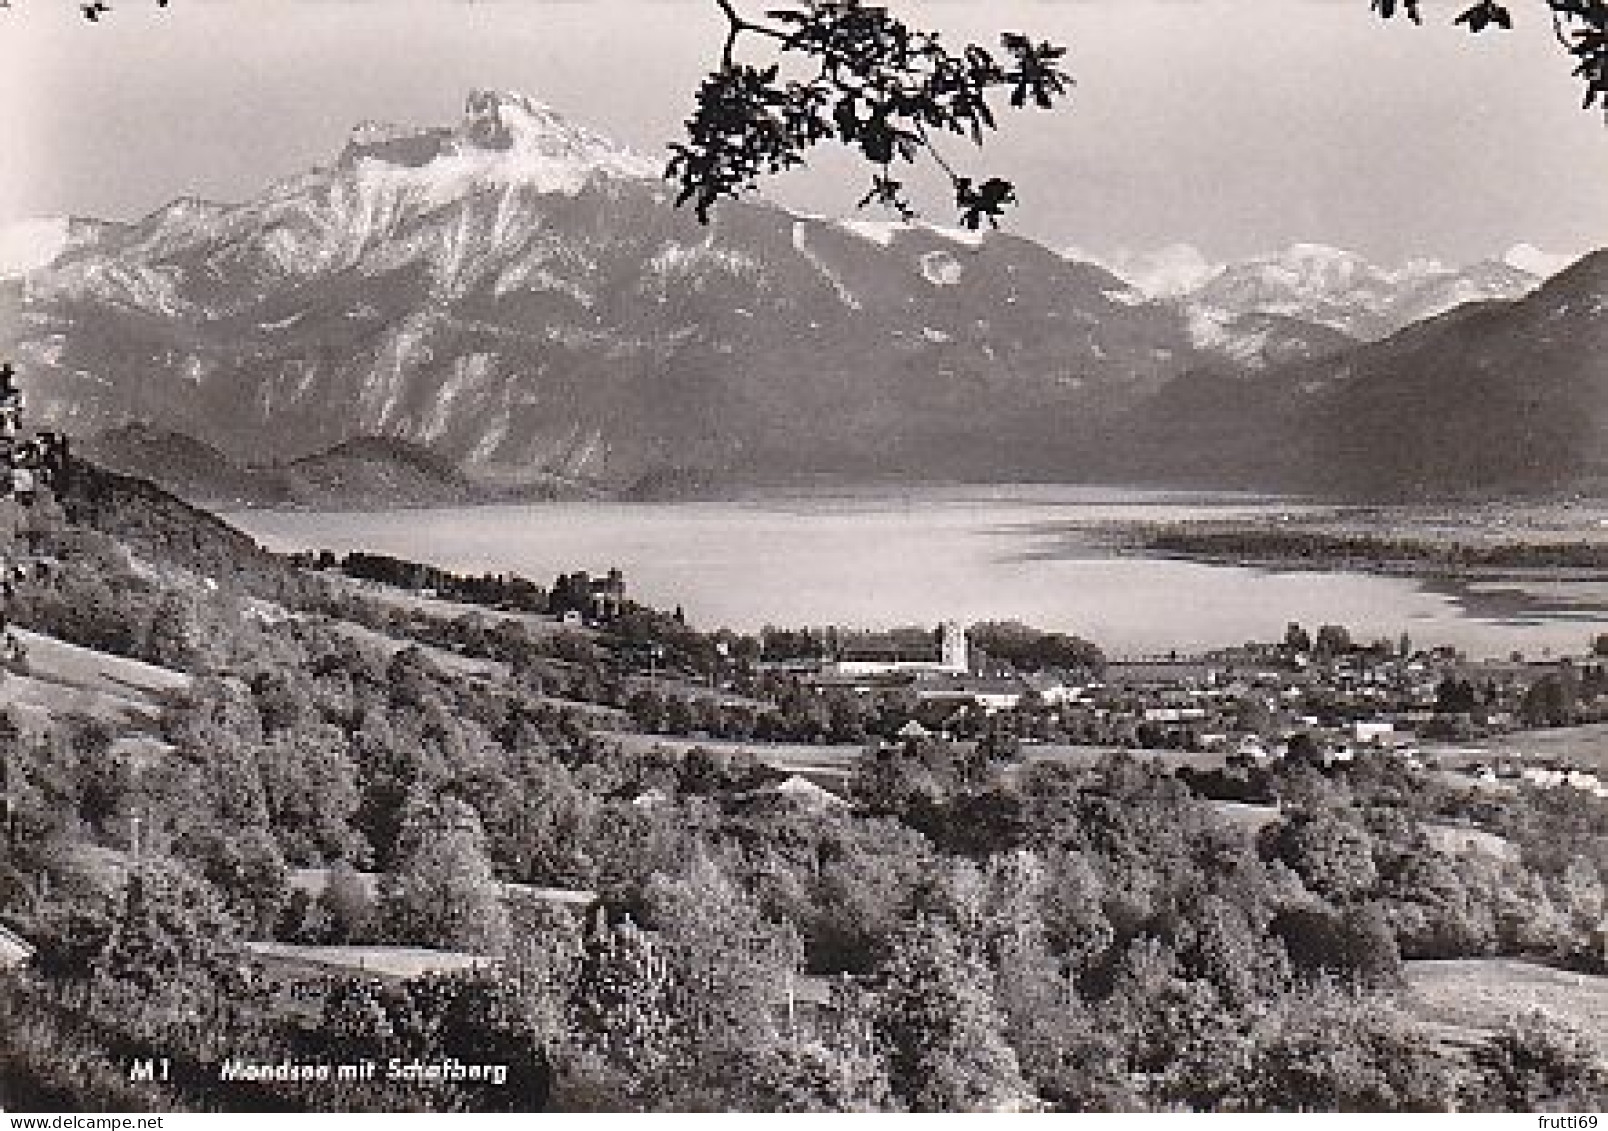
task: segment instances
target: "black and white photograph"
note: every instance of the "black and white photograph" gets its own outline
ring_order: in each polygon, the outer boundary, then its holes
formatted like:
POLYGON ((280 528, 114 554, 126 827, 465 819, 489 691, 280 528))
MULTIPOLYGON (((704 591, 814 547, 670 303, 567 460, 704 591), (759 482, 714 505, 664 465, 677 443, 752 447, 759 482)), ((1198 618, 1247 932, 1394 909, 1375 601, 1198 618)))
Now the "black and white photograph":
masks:
POLYGON ((155 1129, 185 1113, 1122 1113, 1518 1113, 1533 1127, 1591 1129, 1608 1109, 1608 0, 0 0, 0 1107, 10 1127, 155 1129))

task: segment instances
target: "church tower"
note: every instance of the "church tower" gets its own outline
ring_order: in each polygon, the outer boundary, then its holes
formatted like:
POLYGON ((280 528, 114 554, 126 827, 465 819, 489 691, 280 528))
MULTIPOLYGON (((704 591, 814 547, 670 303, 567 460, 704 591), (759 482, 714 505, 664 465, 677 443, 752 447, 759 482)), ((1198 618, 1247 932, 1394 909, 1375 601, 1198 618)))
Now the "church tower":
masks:
POLYGON ((969 648, 966 632, 957 621, 946 621, 942 627, 942 666, 944 670, 956 673, 967 673, 970 669, 969 648))

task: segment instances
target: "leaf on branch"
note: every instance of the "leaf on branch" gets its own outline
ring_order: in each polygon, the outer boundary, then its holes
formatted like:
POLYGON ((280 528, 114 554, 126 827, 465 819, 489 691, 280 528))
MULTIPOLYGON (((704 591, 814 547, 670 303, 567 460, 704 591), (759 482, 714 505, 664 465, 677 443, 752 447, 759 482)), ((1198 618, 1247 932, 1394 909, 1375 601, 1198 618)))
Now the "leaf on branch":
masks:
POLYGON ((996 178, 962 192, 958 178, 931 142, 939 133, 963 137, 980 146, 997 123, 991 97, 1004 97, 1013 108, 1050 108, 1073 84, 1060 65, 1066 50, 1013 32, 1001 36, 999 54, 971 43, 953 52, 937 33, 910 28, 885 8, 854 0, 803 0, 767 12, 768 25, 754 24, 723 2, 732 41, 746 35, 773 39, 781 56, 805 59, 810 77, 783 82, 776 67, 760 70, 730 62, 704 80, 684 142, 674 145, 666 175, 681 182, 679 203, 693 202, 702 221, 718 201, 752 190, 760 177, 803 164, 808 149, 829 139, 851 148, 878 170, 861 205, 874 204, 913 214, 902 183, 889 169, 931 159, 954 183, 964 223, 993 222, 1016 199, 1011 185, 996 178))
POLYGON ((1513 27, 1511 14, 1505 6, 1492 0, 1481 0, 1481 2, 1467 9, 1458 16, 1454 22, 1458 25, 1465 25, 1471 33, 1479 33, 1492 25, 1508 30, 1513 27))
MULTIPOLYGON (((1573 74, 1585 83, 1583 107, 1589 109, 1600 104, 1608 115, 1608 0, 1543 0, 1550 13, 1555 36, 1576 61, 1573 74)), ((1471 34, 1493 29, 1512 30, 1514 21, 1510 5, 1499 0, 1479 0, 1464 8, 1454 20, 1455 25, 1464 26, 1471 34)), ((1404 12, 1416 23, 1422 23, 1419 0, 1370 0, 1371 9, 1387 19, 1404 12)))
POLYGON ((956 201, 961 213, 961 222, 967 229, 978 230, 985 220, 993 227, 998 227, 998 222, 1006 208, 1016 203, 1015 188, 1010 182, 997 178, 991 178, 978 187, 970 178, 955 178, 956 201))
POLYGON ((1372 8, 1384 18, 1393 18, 1399 10, 1403 12, 1416 24, 1422 24, 1422 18, 1418 0, 1372 0, 1372 8))
POLYGON ((906 220, 915 218, 916 213, 906 197, 903 184, 885 173, 874 176, 869 191, 858 201, 858 206, 862 208, 873 205, 890 209, 906 220))

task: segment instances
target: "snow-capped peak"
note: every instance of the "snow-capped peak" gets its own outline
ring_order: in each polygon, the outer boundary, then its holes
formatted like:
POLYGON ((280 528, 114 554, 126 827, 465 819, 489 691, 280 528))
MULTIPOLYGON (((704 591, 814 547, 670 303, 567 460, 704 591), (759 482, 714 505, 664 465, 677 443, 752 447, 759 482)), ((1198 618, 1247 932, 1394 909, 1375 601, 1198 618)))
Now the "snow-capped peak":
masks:
POLYGON ((501 127, 511 128, 532 127, 539 129, 570 129, 551 104, 536 99, 522 92, 482 88, 471 91, 465 102, 464 123, 489 123, 501 127))
POLYGON ((1339 292, 1353 287, 1367 275, 1376 273, 1360 256, 1345 250, 1318 243, 1294 243, 1282 253, 1252 261, 1244 266, 1267 283, 1311 295, 1339 292))
POLYGON ((1177 243, 1146 252, 1137 253, 1125 248, 1110 256, 1102 256, 1073 246, 1062 250, 1063 257, 1072 261, 1092 264, 1109 272, 1130 285, 1138 298, 1162 301, 1180 299, 1198 290, 1222 270, 1221 265, 1211 262, 1193 245, 1177 243))
POLYGON ((0 226, 0 279, 21 276, 49 265, 67 249, 70 235, 69 220, 63 216, 21 220, 0 226))
POLYGON ((1458 270, 1432 258, 1415 258, 1396 268, 1381 267, 1351 252, 1317 243, 1297 243, 1278 253, 1231 265, 1189 297, 1192 305, 1232 314, 1276 314, 1325 325, 1368 340, 1387 336, 1410 324, 1473 301, 1517 298, 1532 289, 1535 278, 1499 264, 1478 264, 1458 270))
POLYGON ((1350 251, 1325 244, 1309 242, 1294 242, 1280 255, 1273 257, 1294 264, 1300 264, 1318 269, 1348 268, 1361 263, 1360 257, 1350 251))
POLYGON ((1531 274, 1543 279, 1549 278, 1580 260, 1580 255, 1550 253, 1526 241, 1511 248, 1503 255, 1501 262, 1508 266, 1531 274))
POLYGON ((625 179, 657 178, 663 163, 634 152, 589 129, 571 123, 549 105, 517 92, 476 90, 468 94, 462 119, 456 127, 410 128, 366 121, 352 131, 343 162, 364 168, 371 176, 389 177, 399 175, 420 184, 430 199, 440 201, 479 187, 532 187, 541 192, 574 194, 595 176, 625 179))
POLYGON ((627 178, 658 177, 663 163, 627 149, 596 132, 569 122, 550 106, 520 93, 476 90, 469 95, 457 136, 476 149, 507 153, 512 162, 539 180, 556 180, 577 184, 595 174, 627 178))
POLYGON ((631 152, 590 129, 572 124, 547 104, 516 92, 477 90, 470 93, 457 135, 463 142, 483 150, 511 152, 525 159, 564 163, 626 177, 657 176, 661 163, 631 152))

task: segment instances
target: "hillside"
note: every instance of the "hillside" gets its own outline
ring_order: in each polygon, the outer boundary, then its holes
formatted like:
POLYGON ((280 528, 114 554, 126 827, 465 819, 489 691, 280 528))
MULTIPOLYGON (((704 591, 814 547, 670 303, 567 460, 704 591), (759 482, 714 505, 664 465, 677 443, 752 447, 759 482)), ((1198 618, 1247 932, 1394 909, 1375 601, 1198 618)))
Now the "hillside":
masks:
POLYGON ((192 503, 218 507, 309 507, 323 509, 353 509, 416 506, 447 506, 546 498, 575 492, 575 485, 555 480, 501 483, 468 478, 450 461, 423 446, 392 437, 357 437, 325 450, 279 464, 249 465, 236 461, 215 447, 180 432, 131 422, 100 433, 79 445, 79 452, 106 469, 148 481, 192 503))
POLYGON ((448 461, 419 446, 391 438, 365 437, 345 442, 325 452, 295 460, 276 471, 287 480, 290 494, 297 502, 312 505, 360 507, 364 506, 447 505, 476 502, 483 494, 448 461))
POLYGON ((154 482, 176 495, 189 500, 238 505, 284 505, 294 500, 291 486, 284 475, 247 468, 232 460, 217 448, 178 431, 132 421, 87 438, 79 444, 79 452, 108 470, 154 482))

